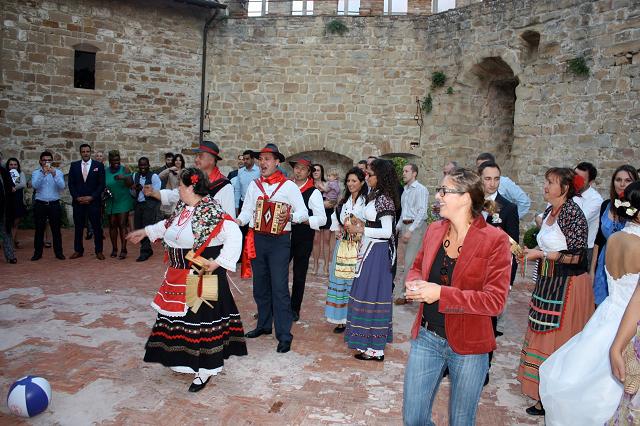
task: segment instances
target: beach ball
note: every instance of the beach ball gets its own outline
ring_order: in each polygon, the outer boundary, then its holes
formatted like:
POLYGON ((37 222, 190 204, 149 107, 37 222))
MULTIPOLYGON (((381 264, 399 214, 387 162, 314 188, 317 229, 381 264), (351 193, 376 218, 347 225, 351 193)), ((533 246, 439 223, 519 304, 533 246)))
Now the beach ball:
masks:
POLYGON ((14 382, 10 388, 7 400, 7 404, 11 413, 24 417, 32 417, 37 415, 44 411, 48 406, 51 400, 51 388, 49 382, 45 379, 41 377, 29 375, 21 378, 14 382))

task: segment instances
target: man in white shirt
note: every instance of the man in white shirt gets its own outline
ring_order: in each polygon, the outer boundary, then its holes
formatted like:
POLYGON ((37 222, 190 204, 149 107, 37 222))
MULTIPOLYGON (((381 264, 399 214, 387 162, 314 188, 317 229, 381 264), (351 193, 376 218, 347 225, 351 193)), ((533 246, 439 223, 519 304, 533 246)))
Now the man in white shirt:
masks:
POLYGON ((294 182, 299 188, 308 211, 309 219, 301 224, 292 224, 290 261, 293 260, 293 276, 291 296, 291 303, 294 323, 299 320, 310 257, 312 253, 315 234, 327 221, 322 195, 314 185, 314 181, 310 176, 312 169, 312 162, 307 158, 301 158, 294 162, 290 162, 293 168, 294 182))
MULTIPOLYGON (((209 179, 209 196, 218 201, 225 212, 234 218, 236 217, 234 190, 230 182, 220 171, 216 162, 223 160, 220 156, 220 151, 216 143, 206 140, 201 142, 199 148, 195 149, 193 153, 196 153, 195 166, 204 172, 209 179)), ((157 191, 145 188, 144 195, 153 197, 159 199, 163 205, 170 205, 176 203, 179 199, 179 194, 178 189, 157 191)))
MULTIPOLYGON (((299 224, 309 220, 308 212, 299 188, 295 183, 287 179, 278 168, 285 158, 274 144, 267 144, 259 153, 259 163, 261 178, 250 183, 242 209, 236 221, 241 226, 249 224, 250 229, 247 239, 253 238, 256 257, 250 262, 253 273, 253 294, 258 310, 258 319, 256 328, 245 335, 249 338, 255 338, 272 332, 272 325, 275 324, 276 336, 278 341, 277 352, 285 353, 290 350, 292 338, 291 329, 293 316, 288 285, 288 268, 291 246, 291 223, 299 224), (270 209, 256 213, 258 200, 286 203, 291 207, 290 216, 285 211, 276 218, 287 221, 284 230, 281 234, 268 233, 256 228, 256 216, 264 223, 270 223, 275 220, 270 209)), ((246 247, 253 246, 247 242, 246 247)))
POLYGON ((581 208, 587 220, 588 226, 588 245, 587 258, 590 267, 591 264, 595 240, 599 227, 599 218, 600 208, 603 201, 602 196, 593 188, 597 174, 597 170, 594 165, 588 162, 580 162, 574 170, 577 176, 580 176, 584 182, 581 188, 577 191, 577 195, 573 197, 573 201, 581 208))
POLYGON ((401 201, 402 213, 397 225, 397 230, 399 243, 404 247, 404 269, 399 278, 398 283, 394 288, 395 305, 401 305, 406 303, 403 293, 405 288, 405 279, 413 263, 421 245, 427 225, 426 221, 429 193, 426 187, 417 181, 418 171, 418 167, 411 163, 404 166, 403 171, 404 190, 401 197, 401 201))
POLYGON ((255 165, 255 161, 258 157, 258 153, 251 150, 245 150, 242 155, 243 167, 239 168, 238 171, 237 179, 234 184, 235 201, 235 205, 238 212, 241 210, 245 195, 250 183, 254 180, 260 177, 260 169, 255 165))
MULTIPOLYGON (((506 176, 502 175, 500 179, 500 185, 498 191, 504 198, 513 203, 516 204, 518 211, 518 215, 520 219, 529 211, 531 202, 527 194, 512 180, 506 176)), ((476 160, 476 167, 479 167, 483 163, 490 160, 492 163, 496 163, 495 157, 490 153, 481 153, 476 160)))

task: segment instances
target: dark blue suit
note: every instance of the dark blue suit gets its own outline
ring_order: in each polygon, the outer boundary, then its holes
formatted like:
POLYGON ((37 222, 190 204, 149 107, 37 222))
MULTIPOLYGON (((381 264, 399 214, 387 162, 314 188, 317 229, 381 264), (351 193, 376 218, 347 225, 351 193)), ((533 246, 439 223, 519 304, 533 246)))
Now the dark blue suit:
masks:
POLYGON ((95 250, 96 254, 103 252, 103 233, 101 219, 101 205, 102 201, 101 197, 105 187, 105 170, 103 164, 92 159, 86 180, 83 179, 82 170, 82 161, 80 160, 71 163, 68 176, 68 184, 70 193, 72 198, 73 214, 73 219, 75 228, 74 245, 74 251, 81 254, 83 253, 83 231, 85 227, 85 220, 88 217, 94 232, 95 250), (92 201, 88 204, 80 204, 76 199, 83 196, 92 196, 92 201))

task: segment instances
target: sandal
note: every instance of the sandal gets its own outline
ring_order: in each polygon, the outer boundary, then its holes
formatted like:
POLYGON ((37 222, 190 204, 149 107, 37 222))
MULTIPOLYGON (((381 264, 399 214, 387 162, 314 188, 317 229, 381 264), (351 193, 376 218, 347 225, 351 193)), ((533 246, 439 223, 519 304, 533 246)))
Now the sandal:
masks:
POLYGON ((112 250, 111 254, 110 255, 111 258, 116 258, 118 256, 117 251, 118 250, 112 250))
POLYGON ((120 253, 120 255, 118 257, 119 260, 122 260, 126 258, 127 256, 127 252, 126 250, 122 250, 120 253))

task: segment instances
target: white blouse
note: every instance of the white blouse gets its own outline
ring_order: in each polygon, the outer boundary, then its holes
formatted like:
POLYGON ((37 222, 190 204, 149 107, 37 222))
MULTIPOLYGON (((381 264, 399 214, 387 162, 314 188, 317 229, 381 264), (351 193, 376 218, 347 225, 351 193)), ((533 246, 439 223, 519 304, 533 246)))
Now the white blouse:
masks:
MULTIPOLYGON (((384 215, 380 220, 382 227, 380 228, 375 228, 365 227, 364 232, 364 243, 367 239, 374 240, 385 240, 391 237, 393 225, 393 216, 389 215, 384 215)), ((376 221, 377 213, 375 205, 375 199, 368 202, 364 210, 364 216, 366 221, 376 221)))
MULTIPOLYGON (((361 196, 356 199, 355 206, 352 200, 351 195, 342 207, 340 217, 340 222, 344 224, 347 217, 352 214, 357 218, 364 221, 364 216, 365 198, 361 196)), ((331 218, 331 222, 330 231, 340 231, 340 224, 337 219, 336 213, 334 208, 331 218)))
POLYGON ((558 224, 557 219, 552 225, 548 225, 544 217, 540 230, 537 236, 538 247, 545 252, 557 252, 568 249, 566 239, 558 224))
MULTIPOLYGON (((240 257, 242 249, 242 234, 238 226, 235 222, 229 220, 225 220, 218 235, 211 240, 208 246, 210 247, 222 245, 221 253, 213 260, 226 270, 234 272, 236 269, 236 265, 240 257)), ((169 228, 165 228, 165 219, 155 224, 146 226, 145 229, 147 235, 152 242, 162 238, 169 247, 178 248, 192 248, 194 243, 193 233, 191 223, 192 217, 182 223, 178 214, 171 224, 169 228)), ((194 207, 186 206, 187 211, 193 213, 194 207)))

